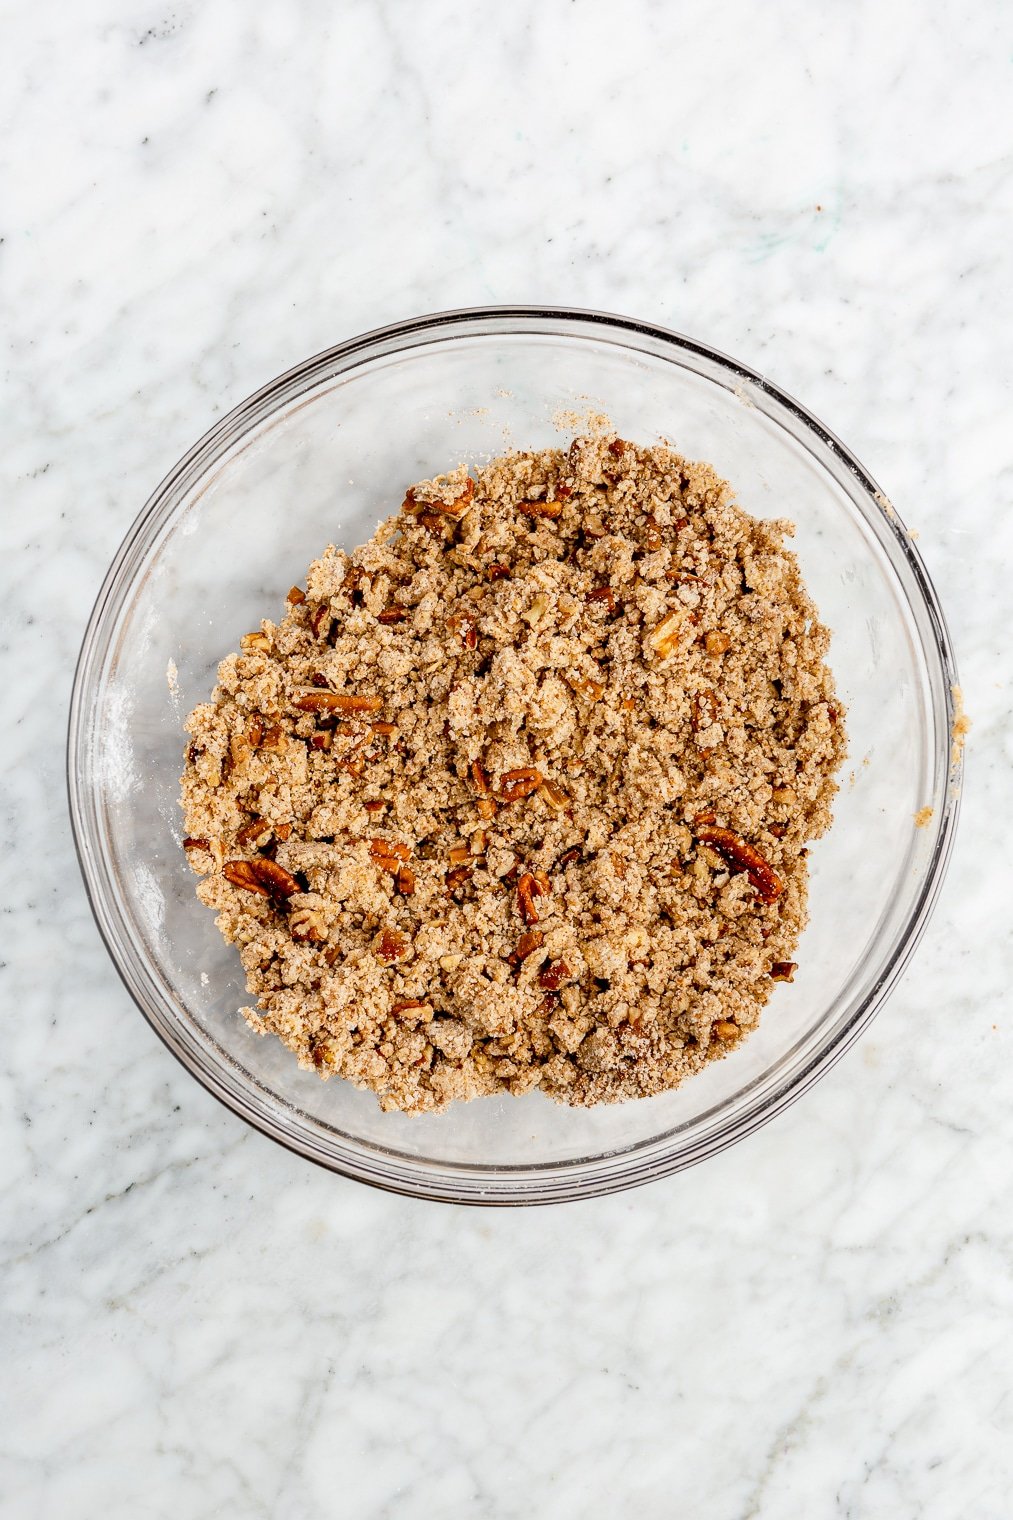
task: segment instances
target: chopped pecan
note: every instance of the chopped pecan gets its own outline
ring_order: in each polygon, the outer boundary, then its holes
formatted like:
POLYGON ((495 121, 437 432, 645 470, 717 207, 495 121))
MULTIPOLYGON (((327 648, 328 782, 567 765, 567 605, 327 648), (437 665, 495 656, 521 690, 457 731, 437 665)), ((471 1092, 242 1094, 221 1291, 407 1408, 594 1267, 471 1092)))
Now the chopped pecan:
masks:
POLYGON ((210 843, 207 839, 200 837, 187 836, 182 841, 184 849, 199 849, 210 850, 210 843))
POLYGON ((472 869, 470 865, 462 864, 452 868, 445 876, 445 883, 448 892, 453 893, 466 883, 471 877, 472 869))
POLYGON ((222 869, 227 880, 235 886, 256 892, 263 896, 286 898, 300 890, 298 880, 277 862, 264 858, 252 861, 238 860, 227 862, 222 869))
POLYGON ((484 819, 489 820, 495 816, 497 809, 496 803, 490 797, 480 797, 475 804, 480 817, 484 819))
POLYGON ((539 921, 539 916, 534 905, 534 899, 549 893, 551 889, 548 879, 544 872, 524 872, 517 881, 517 894, 518 908, 525 924, 530 927, 539 921))
POLYGON ((269 843, 273 835, 273 830, 271 825, 258 815, 254 815, 252 819, 238 830, 235 842, 238 848, 245 851, 251 848, 262 849, 269 843))
POLYGON ((241 649, 245 652, 268 652, 271 646, 269 637, 262 631, 243 635, 240 641, 241 649))
POLYGON ((229 753, 232 766, 237 769, 241 769, 249 760, 252 754, 252 749, 245 737, 240 734, 232 734, 229 743, 229 753))
POLYGON ((717 822, 716 814, 709 810, 698 814, 692 819, 692 827, 698 827, 702 825, 711 825, 717 822))
POLYGON ((718 713, 717 700, 713 692, 705 690, 698 693, 693 697, 691 705, 691 726, 695 732, 700 732, 708 729, 717 722, 718 713))
POLYGON ((290 913, 288 921, 289 929, 293 939, 306 942, 320 943, 325 942, 328 936, 326 923, 321 913, 317 910, 309 908, 298 908, 290 913))
POLYGON ((716 1038, 722 1041, 729 1041, 735 1039, 740 1032, 739 1026, 734 1022, 726 1020, 718 1020, 712 1026, 712 1032, 716 1038))
POLYGON ((299 586, 293 585, 287 594, 286 601, 292 606, 298 605, 305 602, 306 598, 305 594, 299 586))
POLYGON ((585 602, 604 605, 608 613, 614 613, 616 609, 616 599, 612 588, 607 585, 602 585, 595 588, 586 595, 585 602))
POLYGON ((482 763, 478 760, 473 760, 470 766, 470 774, 474 788, 481 795, 488 795, 490 789, 488 776, 482 763))
POLYGON ((286 841, 290 838, 292 831, 292 823, 283 823, 275 826, 275 833, 277 838, 282 841, 286 841))
POLYGON ((388 962, 392 962, 402 958, 406 953, 408 946, 405 936, 399 931, 386 925, 381 931, 376 948, 379 957, 388 962))
POLYGON ((681 626, 685 615, 681 609, 675 608, 665 615, 648 637, 648 642, 652 649, 663 659, 675 652, 680 640, 681 626))
POLYGON ((353 756, 353 757, 340 761, 338 768, 344 771, 356 779, 360 779, 364 775, 366 767, 364 759, 360 756, 353 756))
POLYGON ((519 967, 525 959, 542 946, 544 939, 544 933, 538 929, 523 933, 519 938, 516 947, 507 958, 512 966, 519 967))
POLYGON ((378 614, 378 622, 385 625, 395 624, 405 621, 409 615, 409 609, 402 604, 392 603, 378 614))
POLYGON ((557 500, 522 500, 517 503, 517 510, 530 517, 554 519, 560 516, 562 509, 562 503, 557 500))
POLYGON ((395 880, 396 891, 403 896, 409 896, 414 894, 416 887, 416 875, 410 866, 401 866, 396 873, 395 880))
POLYGON ((605 692, 605 683, 592 678, 571 678, 570 683, 575 692, 582 695, 586 695, 592 701, 599 701, 605 692))
POLYGON ((661 548, 663 544, 663 539, 659 524, 653 514, 647 514, 645 522, 644 544, 648 552, 653 552, 661 548))
POLYGON ((303 694, 294 700, 293 705, 301 710, 311 712, 331 711, 352 714, 374 712, 380 710, 383 704, 382 698, 378 697, 314 690, 303 694))
POLYGON ((411 852, 408 846, 400 842, 382 838, 373 838, 368 841, 370 854, 377 865, 382 869, 396 876, 399 871, 409 861, 411 852))
POLYGON ((485 570, 486 578, 490 581, 495 581, 501 579, 509 578, 511 573, 507 566, 499 562, 493 562, 488 565, 485 570))
POLYGON ((253 749, 258 748, 263 740, 264 728, 262 720, 258 715, 253 715, 247 724, 246 735, 247 741, 253 749))
POLYGON ((783 892, 783 884, 771 865, 753 846, 729 829, 712 826, 703 826, 696 831, 698 840, 712 847, 732 866, 741 871, 745 871, 760 901, 766 903, 774 902, 783 892))
POLYGON ((710 632, 705 635, 704 643, 707 654, 717 656, 724 654, 731 646, 731 637, 723 632, 710 632))
POLYGON ((436 499, 417 500, 413 489, 408 489, 401 510, 410 513, 426 516, 437 513, 452 517, 460 517, 467 509, 474 497, 475 481, 469 476, 465 481, 461 494, 449 503, 436 499))
POLYGON ((447 626, 453 632, 459 633, 465 647, 472 650, 477 647, 478 639, 477 628, 472 618, 466 614, 455 614, 447 619, 447 626))
POLYGON ((261 747, 265 750, 276 752, 284 750, 287 744, 287 738, 280 724, 273 724, 265 730, 261 747))
POLYGON ((460 865, 470 859, 472 852, 468 845, 462 844, 451 848, 448 853, 448 857, 451 865, 454 866, 460 865))
POLYGON ((363 582, 368 584, 369 578, 364 568, 360 566, 352 565, 348 570, 341 584, 341 591, 352 607, 361 607, 364 603, 363 582))
POLYGON ((561 959, 554 962, 550 962, 539 974, 538 980, 541 987, 548 991, 557 991, 561 984, 569 979, 572 973, 566 962, 561 959))
POLYGON ((316 638, 323 641, 329 637, 334 622, 330 609, 329 601, 318 604, 310 615, 310 626, 313 633, 316 638))
POLYGON ((386 806, 386 802, 381 799, 372 799, 364 802, 363 806, 368 813, 373 814, 381 812, 386 806))
POLYGON ((794 974, 797 967, 797 963, 789 961, 783 962, 773 962, 770 969, 770 976, 773 981, 792 983, 794 974))
POLYGON ((428 1010, 431 1006, 422 1000, 414 999, 403 999, 394 1002, 391 1006, 390 1012, 393 1017, 397 1017, 407 1013, 413 1013, 428 1010))
POLYGON ((542 786, 543 778, 540 771, 534 767, 523 767, 505 772, 501 776, 495 794, 498 800, 505 803, 511 803, 528 797, 542 786))
POLYGON ((555 783, 545 778, 538 787, 538 794, 555 814, 564 814, 571 811, 571 802, 567 793, 555 783))
POLYGON ((582 859, 582 849, 578 846, 573 846, 563 853, 552 868, 557 871, 564 870, 573 864, 579 863, 582 859))
POLYGON ((331 748, 333 740, 333 733, 329 730, 324 730, 311 736, 310 743, 312 749, 319 751, 325 751, 331 748))

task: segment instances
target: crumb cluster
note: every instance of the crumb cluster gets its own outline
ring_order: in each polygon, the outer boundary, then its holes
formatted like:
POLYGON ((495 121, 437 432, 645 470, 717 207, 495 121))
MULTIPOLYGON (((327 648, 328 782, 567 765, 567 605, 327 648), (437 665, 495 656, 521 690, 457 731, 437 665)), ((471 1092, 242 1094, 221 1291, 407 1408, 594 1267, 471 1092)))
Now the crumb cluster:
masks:
POLYGON ((398 512, 352 555, 330 546, 291 593, 281 622, 267 621, 221 664, 214 698, 193 711, 182 791, 188 857, 225 938, 238 946, 256 1007, 243 1010, 254 1029, 280 1037, 304 1065, 375 1091, 383 1108, 419 1112, 506 1089, 584 1106, 652 1094, 675 1086, 753 1030, 777 980, 789 980, 806 910, 806 844, 826 830, 846 737, 826 658, 829 639, 785 542, 791 523, 758 521, 739 509, 714 471, 663 446, 643 448, 606 435, 576 437, 567 451, 517 452, 413 486, 398 512))

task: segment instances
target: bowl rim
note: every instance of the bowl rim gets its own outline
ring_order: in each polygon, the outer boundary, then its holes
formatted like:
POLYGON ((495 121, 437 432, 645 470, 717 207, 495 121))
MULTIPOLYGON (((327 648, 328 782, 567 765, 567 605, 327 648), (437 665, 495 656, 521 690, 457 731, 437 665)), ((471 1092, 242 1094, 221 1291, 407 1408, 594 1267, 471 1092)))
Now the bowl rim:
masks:
POLYGON ((451 309, 412 317, 361 333, 301 361, 247 396, 207 430, 162 478, 131 523, 103 579, 85 629, 74 673, 68 716, 66 782, 72 834, 88 902, 100 936, 126 990, 160 1040, 199 1083, 233 1113, 283 1147, 329 1171, 403 1196, 463 1204, 514 1206, 565 1202, 622 1191, 682 1170, 724 1150, 782 1113, 835 1065, 880 1010, 922 937, 945 878, 959 815, 963 759, 960 745, 951 752, 948 779, 923 880, 895 935, 891 951, 877 979, 833 1038, 718 1135, 705 1135, 694 1147, 659 1155, 623 1150, 556 1162, 487 1167, 396 1156, 396 1169, 384 1165, 382 1149, 369 1145, 369 1155, 327 1155, 281 1127, 276 1116, 244 1084, 226 1081, 226 1070, 198 1060, 173 1029, 157 1020, 130 975, 105 907, 87 822, 79 755, 84 746, 88 716, 83 695, 107 612, 130 558, 188 475, 198 480, 236 438, 275 411, 277 404, 326 377, 327 368, 373 349, 387 354, 392 343, 407 347, 407 340, 454 333, 483 323, 515 321, 535 333, 546 322, 579 325, 566 336, 590 339, 596 327, 702 358, 734 382, 727 389, 746 383, 785 411, 843 464, 863 494, 879 508, 883 525, 905 560, 928 618, 943 685, 947 733, 952 736, 957 715, 958 677, 945 617, 919 553, 895 508, 853 453, 806 407, 758 372, 705 343, 655 323, 598 310, 546 305, 503 304, 451 309))

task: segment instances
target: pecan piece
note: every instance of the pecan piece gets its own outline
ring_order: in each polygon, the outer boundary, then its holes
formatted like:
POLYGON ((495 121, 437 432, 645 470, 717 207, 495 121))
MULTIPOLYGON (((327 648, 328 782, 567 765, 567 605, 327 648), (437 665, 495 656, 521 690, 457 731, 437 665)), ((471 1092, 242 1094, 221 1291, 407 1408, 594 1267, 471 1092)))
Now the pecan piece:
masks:
POLYGON ((262 632, 244 634, 240 641, 241 649, 245 652, 269 652, 271 646, 269 637, 262 632))
POLYGON ((468 865, 463 864, 454 867, 445 874, 445 882, 447 891, 452 894, 471 878, 472 868, 468 865))
POLYGON ((691 725, 695 733, 708 729, 717 722, 718 713, 717 700, 713 692, 705 690, 695 695, 691 705, 691 725))
POLYGON ((556 784, 547 779, 542 781, 538 789, 538 794, 555 814, 564 814, 571 811, 571 803, 568 794, 556 784))
POLYGON ((298 605, 305 602, 306 598, 305 594, 299 586, 293 585, 287 594, 286 601, 292 606, 298 605))
POLYGON ((719 656, 727 652, 731 645, 731 639, 729 635, 719 632, 710 632, 705 636, 704 643, 707 654, 714 656, 719 656))
POLYGON ((261 747, 265 750, 276 752, 284 751, 287 744, 287 738, 280 724, 272 724, 264 733, 261 747))
POLYGON ((684 619, 684 613, 679 609, 673 609, 658 623, 648 638, 649 646, 664 660, 677 650, 680 639, 681 626, 684 619))
POLYGON ((323 641, 329 638, 334 621, 330 609, 329 603, 325 602, 318 605, 310 615, 310 626, 315 638, 323 641))
POLYGON ((562 959, 549 963, 539 974, 538 981, 543 990, 555 992, 563 983, 568 980, 572 974, 566 962, 562 959))
POLYGON ((403 896, 409 896, 414 894, 416 887, 416 875, 410 866, 401 866, 397 871, 395 877, 395 886, 398 893, 403 896))
POLYGON ((183 839, 182 843, 185 850, 194 849, 199 849, 210 850, 210 843, 206 838, 188 836, 183 839))
POLYGON ((314 712, 331 711, 350 714, 368 713, 380 710, 383 704, 382 698, 378 697, 314 690, 303 694, 294 700, 293 706, 303 711, 314 712))
POLYGON ((560 516, 562 509, 562 503, 558 501, 540 500, 542 501, 524 500, 517 503, 517 510, 529 517, 554 519, 560 516))
POLYGON ((253 715, 247 725, 246 736, 247 741, 253 749, 258 748, 263 740, 264 728, 262 720, 258 715, 253 715))
POLYGON ((301 942, 323 943, 327 938, 327 927, 324 919, 318 910, 306 908, 292 910, 288 922, 292 938, 301 942))
POLYGON ((485 570, 486 578, 490 581, 495 581, 501 579, 509 578, 511 572, 507 566, 499 562, 493 562, 488 565, 485 570))
POLYGON ((408 847, 402 843, 382 838, 373 838, 368 841, 370 853, 375 863, 382 869, 395 876, 399 873, 400 869, 407 864, 411 853, 408 847))
POLYGON ((617 605, 615 596, 611 586, 603 585, 597 587, 586 595, 585 601, 592 604, 603 604, 609 614, 614 614, 617 605))
POLYGON ((463 644, 467 648, 473 650, 478 646, 478 633, 474 620, 466 614, 455 614, 447 619, 447 627, 453 632, 459 633, 463 644))
POLYGON ((394 1002, 389 1011, 394 1018, 408 1013, 416 1013, 428 1010, 430 1005, 422 1000, 414 999, 403 999, 394 1002))
POLYGON ((425 522, 425 517, 434 514, 441 514, 452 517, 460 517, 467 509, 474 497, 475 481, 469 476, 465 481, 461 494, 449 503, 436 499, 417 500, 412 487, 407 491, 402 507, 403 511, 414 514, 422 514, 425 522))
POLYGON ((716 1038, 722 1041, 734 1040, 740 1032, 739 1027, 736 1023, 726 1020, 718 1020, 712 1026, 712 1032, 716 1038))
POLYGON ((600 700, 605 691, 605 683, 592 678, 578 678, 570 679, 570 684, 576 693, 587 696, 592 702, 600 700))
POLYGON ((745 871, 760 901, 764 903, 772 903, 783 893, 783 883, 768 861, 753 846, 729 829, 707 825, 697 829, 697 837, 699 841, 712 847, 732 866, 741 871, 745 871))
POLYGON ((495 795, 501 802, 510 803, 526 798, 542 786, 543 778, 540 771, 534 767, 523 767, 502 773, 495 795))
POLYGON ((579 863, 582 859, 582 849, 578 846, 573 846, 564 852, 556 862, 553 869, 557 871, 563 870, 573 864, 579 863))
POLYGON ((383 960, 389 963, 402 958, 406 953, 408 946, 405 936, 397 930, 385 925, 381 932, 376 947, 377 955, 383 960))
POLYGON ((235 841, 238 848, 242 850, 247 850, 251 848, 262 849, 270 842, 273 834, 272 826, 259 816, 255 814, 249 822, 238 830, 235 841))
POLYGON ((378 622, 385 625, 391 625, 405 621, 409 615, 409 609, 402 604, 392 603, 378 614, 378 622))
POLYGON ((263 858, 254 861, 238 860, 227 862, 223 868, 223 874, 232 885, 269 897, 286 898, 301 890, 295 877, 275 861, 263 858))
POLYGON ((773 981, 792 983, 794 974, 797 967, 797 963, 789 961, 783 962, 773 962, 770 971, 770 976, 773 981))
POLYGON ((507 958, 511 965, 519 967, 528 956, 541 947, 544 941, 544 934, 539 929, 523 933, 520 937, 514 950, 507 958))
POLYGON ((648 552, 655 552, 663 546, 663 537, 658 523, 653 514, 647 514, 645 521, 644 545, 648 552))
POLYGON ((545 872, 524 872, 517 881, 517 895, 518 909, 525 924, 530 927, 540 920, 534 904, 534 899, 546 894, 551 890, 545 872))

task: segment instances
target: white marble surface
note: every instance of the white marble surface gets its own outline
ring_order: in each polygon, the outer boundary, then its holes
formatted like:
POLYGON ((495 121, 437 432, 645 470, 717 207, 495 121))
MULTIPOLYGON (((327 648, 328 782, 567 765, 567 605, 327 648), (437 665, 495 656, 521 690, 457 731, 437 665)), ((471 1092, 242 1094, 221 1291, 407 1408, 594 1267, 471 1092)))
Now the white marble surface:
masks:
POLYGON ((6 1520, 82 1517, 528 1517, 922 1517, 1003 1520, 1013 1512, 1013 1047, 1009 1026, 1009 808, 1013 140, 1010 12, 1002 3, 897 5, 565 3, 501 6, 84 0, 3 6, 7 183, 2 195, 3 712, 0 1177, 0 1515, 6 1520), (495 1213, 410 1203, 320 1173, 246 1129, 179 1069, 126 998, 93 928, 74 861, 63 800, 63 722, 78 642, 103 570, 152 485, 219 413, 302 356, 370 326, 427 309, 510 300, 605 307, 676 326, 752 363, 806 402, 859 453, 914 529, 949 616, 973 719, 961 836, 939 910, 908 974, 861 1045, 785 1117, 701 1169, 630 1195, 555 1210, 495 1213))

